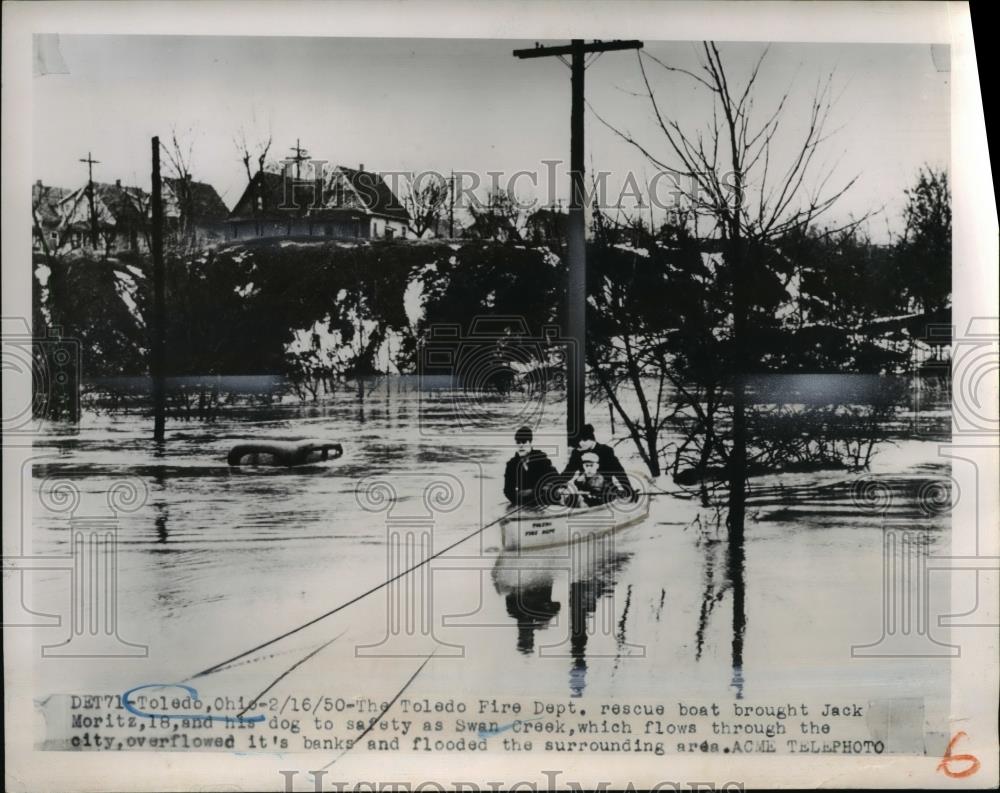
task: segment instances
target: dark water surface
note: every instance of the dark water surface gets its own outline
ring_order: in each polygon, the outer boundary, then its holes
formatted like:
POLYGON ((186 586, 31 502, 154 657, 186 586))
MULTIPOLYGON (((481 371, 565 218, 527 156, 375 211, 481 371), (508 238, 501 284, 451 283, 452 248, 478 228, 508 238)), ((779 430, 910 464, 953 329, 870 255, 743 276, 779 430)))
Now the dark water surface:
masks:
MULTIPOLYGON (((876 456, 870 473, 820 472, 754 480, 744 545, 732 549, 710 511, 677 496, 655 495, 648 520, 587 551, 518 558, 501 552, 499 528, 494 526, 390 587, 243 660, 246 686, 260 688, 300 655, 337 635, 344 656, 366 665, 385 663, 386 680, 436 649, 415 693, 487 692, 492 695, 545 692, 552 696, 762 697, 789 692, 917 690, 947 709, 947 663, 906 657, 875 660, 852 659, 852 646, 879 643, 884 621, 884 569, 917 547, 932 552, 949 544, 949 469, 932 441, 899 437, 876 456)), ((158 451, 149 439, 149 422, 137 416, 86 416, 79 429, 51 426, 33 449, 32 553, 64 557, 71 553, 71 528, 85 518, 117 519, 117 633, 124 641, 149 646, 148 658, 67 662, 42 662, 41 690, 118 690, 142 680, 179 680, 296 627, 390 577, 502 514, 502 472, 512 429, 527 420, 541 427, 538 444, 560 463, 563 414, 557 403, 515 398, 470 401, 444 392, 422 394, 389 386, 358 402, 354 392, 318 405, 286 405, 244 410, 211 423, 168 422, 167 445, 158 451), (235 469, 225 464, 227 450, 238 440, 318 438, 344 443, 344 458, 327 465, 292 469, 235 469)), ((65 614, 71 576, 56 570, 33 574, 32 609, 65 614)), ((323 652, 310 662, 314 674, 343 675, 345 662, 323 652)), ((41 644, 64 642, 69 624, 36 631, 41 644)), ((627 468, 639 469, 628 440, 617 448, 627 468)), ((602 438, 608 438, 607 412, 591 414, 602 438)), ((654 486, 674 490, 665 476, 654 486)))

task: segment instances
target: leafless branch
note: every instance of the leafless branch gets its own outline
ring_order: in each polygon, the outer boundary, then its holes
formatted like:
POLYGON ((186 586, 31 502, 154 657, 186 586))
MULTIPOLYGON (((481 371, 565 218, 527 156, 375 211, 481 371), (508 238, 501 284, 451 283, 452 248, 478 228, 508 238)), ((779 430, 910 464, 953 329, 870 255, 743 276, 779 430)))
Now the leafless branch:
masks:
POLYGON ((637 50, 637 55, 653 61, 669 72, 676 72, 687 76, 696 81, 711 91, 715 92, 718 90, 711 84, 698 75, 688 70, 677 67, 670 66, 654 56, 645 50, 637 50))
POLYGON ((234 137, 234 144, 239 154, 246 173, 248 182, 252 180, 256 173, 263 171, 269 151, 272 145, 273 139, 272 133, 268 132, 266 139, 262 137, 252 145, 248 142, 245 128, 241 126, 238 138, 234 137), (255 160, 257 168, 255 172, 252 168, 251 164, 255 160))
POLYGON ((410 216, 409 229, 419 239, 429 230, 434 230, 444 214, 451 196, 451 187, 448 181, 438 174, 430 172, 415 175, 409 173, 404 181, 403 203, 410 216))

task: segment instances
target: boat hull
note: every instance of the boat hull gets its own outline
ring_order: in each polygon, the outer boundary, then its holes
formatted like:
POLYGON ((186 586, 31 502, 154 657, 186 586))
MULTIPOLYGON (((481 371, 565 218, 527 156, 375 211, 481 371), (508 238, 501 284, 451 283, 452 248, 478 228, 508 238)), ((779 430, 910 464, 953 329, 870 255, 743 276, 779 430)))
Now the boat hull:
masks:
POLYGON ((635 501, 623 499, 588 508, 569 508, 562 506, 551 506, 540 508, 524 508, 500 522, 503 547, 505 551, 520 551, 566 545, 591 537, 612 533, 640 523, 649 516, 649 494, 643 494, 635 501))

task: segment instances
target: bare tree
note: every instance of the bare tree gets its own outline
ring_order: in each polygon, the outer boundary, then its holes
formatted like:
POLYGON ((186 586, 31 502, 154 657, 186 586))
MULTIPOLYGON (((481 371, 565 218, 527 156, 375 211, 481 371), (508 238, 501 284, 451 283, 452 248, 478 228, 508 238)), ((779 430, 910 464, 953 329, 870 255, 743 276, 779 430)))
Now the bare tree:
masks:
POLYGON ((54 245, 48 235, 50 233, 46 226, 44 215, 47 209, 51 210, 51 193, 52 189, 39 183, 32 188, 32 217, 34 230, 37 235, 42 253, 47 263, 51 261, 65 243, 66 230, 57 231, 54 245))
POLYGON ((135 226, 136 239, 135 243, 138 247, 138 235, 141 234, 146 251, 151 250, 152 244, 151 236, 152 196, 141 189, 136 188, 123 190, 123 196, 130 206, 135 226))
POLYGON ((239 153, 246 172, 249 183, 257 173, 264 171, 269 151, 272 145, 272 136, 269 131, 266 138, 259 137, 252 145, 248 142, 245 128, 241 127, 238 136, 234 138, 234 143, 239 153), (252 162, 256 164, 256 171, 251 166, 252 162))
POLYGON ((410 217, 408 228, 419 240, 427 231, 436 229, 448 206, 451 195, 451 186, 448 180, 436 173, 425 172, 414 175, 410 173, 405 179, 405 186, 403 196, 403 203, 410 217))
POLYGON ((186 235, 193 218, 192 168, 194 144, 193 137, 184 144, 179 138, 175 127, 168 142, 161 145, 167 160, 168 172, 172 180, 171 187, 177 206, 177 234, 179 239, 183 239, 186 235))
MULTIPOLYGON (((732 402, 731 428, 724 456, 728 482, 728 520, 731 536, 742 537, 745 509, 747 466, 746 374, 755 362, 747 338, 754 307, 748 294, 761 270, 770 267, 776 244, 788 233, 809 227, 855 183, 856 177, 837 187, 830 187, 834 168, 822 169, 816 155, 828 137, 826 129, 833 103, 832 75, 818 83, 797 145, 778 145, 778 130, 790 110, 788 90, 761 119, 754 111, 754 99, 767 49, 759 57, 742 85, 728 72, 716 43, 706 41, 701 47, 699 67, 694 71, 672 66, 645 52, 637 56, 644 90, 662 137, 659 148, 642 142, 595 114, 602 123, 645 155, 658 168, 675 176, 678 191, 694 212, 714 222, 713 234, 726 266, 731 317, 728 321, 730 375, 728 385, 732 402), (647 70, 647 61, 667 74, 692 80, 712 95, 712 114, 705 127, 687 130, 665 112, 647 70)), ((713 426, 700 426, 701 436, 714 432, 713 426)), ((842 230, 846 226, 827 228, 827 234, 842 230)), ((856 225, 866 219, 866 215, 846 225, 856 225)))
POLYGON ((516 196, 509 191, 498 188, 490 191, 485 204, 472 204, 469 209, 473 222, 466 232, 475 238, 502 241, 521 241, 524 224, 522 205, 516 196))
MULTIPOLYGON (((254 184, 254 179, 264 172, 269 169, 267 159, 273 140, 269 130, 266 139, 259 136, 254 144, 248 143, 246 129, 241 126, 238 137, 234 141, 247 175, 248 186, 254 184), (256 171, 252 170, 251 162, 256 163, 256 171)), ((252 202, 252 211, 256 219, 257 233, 261 233, 259 214, 258 197, 255 196, 252 202)))
MULTIPOLYGON (((679 191, 693 210, 715 220, 720 238, 735 241, 765 241, 777 239, 794 229, 810 226, 852 186, 858 177, 852 178, 835 190, 828 189, 835 168, 821 169, 814 159, 829 136, 826 128, 834 102, 831 75, 819 83, 813 96, 799 144, 789 149, 784 163, 775 148, 776 134, 788 110, 789 91, 784 93, 768 116, 757 122, 753 100, 761 68, 767 56, 767 47, 755 63, 742 90, 732 85, 715 42, 703 43, 700 73, 668 65, 644 51, 638 60, 646 95, 667 146, 667 156, 660 155, 595 114, 604 125, 642 152, 656 167, 677 177, 679 191), (664 115, 642 58, 648 59, 669 73, 679 73, 697 82, 713 94, 712 122, 703 130, 686 130, 664 115)), ((867 215, 828 231, 833 233, 865 221, 867 215)))
POLYGON ((168 167, 175 178, 190 177, 193 159, 194 145, 193 138, 184 143, 178 136, 177 129, 172 128, 170 140, 162 145, 168 161, 168 167))

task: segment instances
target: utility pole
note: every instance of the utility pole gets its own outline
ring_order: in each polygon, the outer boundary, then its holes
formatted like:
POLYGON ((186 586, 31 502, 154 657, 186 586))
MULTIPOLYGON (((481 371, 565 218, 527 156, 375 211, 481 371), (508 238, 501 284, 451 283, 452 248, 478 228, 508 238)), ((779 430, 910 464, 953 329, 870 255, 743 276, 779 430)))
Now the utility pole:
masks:
POLYGON ((570 156, 570 203, 567 229, 568 275, 566 317, 566 334, 572 343, 567 356, 567 435, 570 446, 576 446, 585 420, 586 306, 586 268, 584 158, 584 75, 587 55, 620 50, 636 50, 643 47, 643 43, 636 40, 586 43, 581 39, 575 39, 567 46, 544 47, 537 44, 532 48, 512 51, 514 56, 521 59, 570 56, 571 81, 570 156))
POLYGON ((92 170, 94 164, 100 164, 100 162, 93 159, 90 151, 86 159, 81 158, 79 161, 88 165, 88 173, 87 194, 88 198, 91 230, 91 243, 95 253, 98 246, 98 239, 99 233, 95 202, 93 175, 92 170))
POLYGON ((301 147, 299 138, 297 138, 295 147, 291 147, 291 151, 295 152, 295 156, 292 158, 296 165, 296 180, 297 182, 301 180, 301 175, 300 170, 302 162, 308 160, 309 156, 307 151, 301 147))
POLYGON ((449 238, 454 239, 454 217, 455 195, 455 179, 454 172, 452 169, 449 184, 449 238))
POLYGON ((154 424, 154 441, 161 444, 164 440, 165 432, 165 278, 163 255, 163 222, 162 189, 160 169, 160 142, 158 137, 153 137, 151 142, 152 146, 152 232, 151 237, 153 265, 153 325, 151 352, 151 370, 153 390, 154 424))

